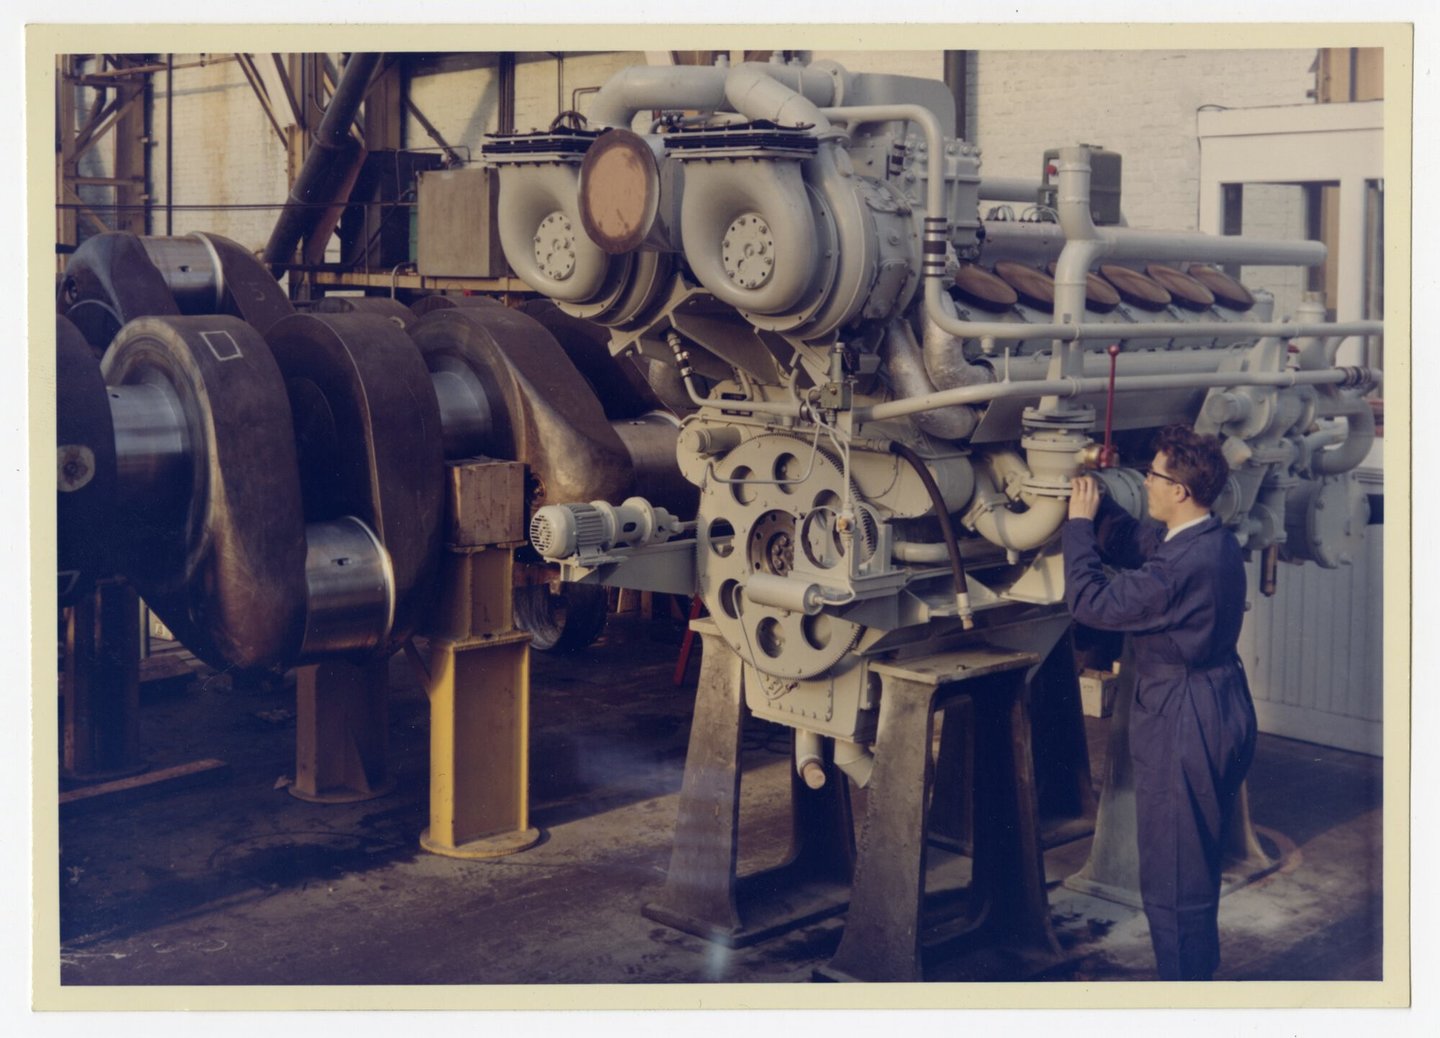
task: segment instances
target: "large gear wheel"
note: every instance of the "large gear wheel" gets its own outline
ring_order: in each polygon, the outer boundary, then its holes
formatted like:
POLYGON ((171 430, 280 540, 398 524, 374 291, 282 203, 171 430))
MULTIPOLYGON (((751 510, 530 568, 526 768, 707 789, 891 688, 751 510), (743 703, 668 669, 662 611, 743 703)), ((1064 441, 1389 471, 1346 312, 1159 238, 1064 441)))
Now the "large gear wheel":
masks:
MULTIPOLYGON (((705 604, 730 646, 762 674, 781 679, 806 679, 825 673, 841 661, 858 642, 864 627, 823 611, 813 616, 748 600, 742 589, 754 573, 788 577, 799 561, 809 569, 843 564, 843 544, 833 534, 834 522, 817 522, 815 518, 835 513, 845 495, 846 478, 835 457, 794 436, 764 433, 741 444, 715 465, 702 487, 697 526, 699 587, 705 604)), ((874 551, 873 517, 860 516, 852 550, 874 551)), ((852 482, 849 496, 859 502, 852 482)))

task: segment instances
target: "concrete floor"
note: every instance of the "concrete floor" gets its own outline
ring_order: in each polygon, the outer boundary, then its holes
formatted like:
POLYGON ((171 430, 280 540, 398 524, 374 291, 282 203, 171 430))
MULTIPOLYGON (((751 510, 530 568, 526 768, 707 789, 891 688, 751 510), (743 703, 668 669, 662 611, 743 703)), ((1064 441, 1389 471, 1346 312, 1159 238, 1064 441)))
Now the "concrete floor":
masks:
MULTIPOLYGON (((680 634, 679 624, 613 617, 602 641, 577 660, 535 656, 533 665, 531 810, 544 842, 521 855, 490 861, 456 861, 420 852, 416 838, 427 823, 427 701, 401 657, 392 666, 391 760, 398 787, 380 800, 323 807, 291 798, 282 787, 294 768, 293 686, 248 690, 206 671, 186 688, 147 695, 142 708, 142 742, 155 767, 218 756, 231 766, 221 782, 62 818, 60 861, 61 982, 65 985, 247 985, 804 983, 836 950, 843 916, 731 951, 650 921, 639 908, 659 892, 668 866, 697 668, 682 689, 670 682, 680 634)), ((1283 860, 1277 872, 1224 898, 1221 914, 1224 960, 1218 980, 1356 980, 1381 978, 1381 760, 1262 735, 1250 780, 1252 814, 1266 850, 1283 860)), ((1085 862, 1090 842, 1086 837, 1046 852, 1052 922, 1064 950, 1063 960, 1034 979, 1108 981, 1153 979, 1147 930, 1137 910, 1069 891, 1059 882, 1085 862)), ((788 833, 788 734, 753 720, 745 738, 741 870, 768 864, 782 854, 788 833)), ((1093 773, 1102 774, 1106 721, 1087 720, 1093 773)), ((935 980, 965 979, 964 967, 942 964, 928 969, 935 980)))

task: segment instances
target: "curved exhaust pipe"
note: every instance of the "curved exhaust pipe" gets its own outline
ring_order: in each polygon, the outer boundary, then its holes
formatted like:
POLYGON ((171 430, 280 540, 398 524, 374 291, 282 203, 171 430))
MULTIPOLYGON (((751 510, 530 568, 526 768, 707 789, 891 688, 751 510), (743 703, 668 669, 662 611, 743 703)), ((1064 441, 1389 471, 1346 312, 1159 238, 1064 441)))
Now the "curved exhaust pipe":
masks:
POLYGON ((383 55, 379 53, 354 53, 348 60, 323 118, 313 137, 314 146, 309 152, 264 250, 263 259, 279 276, 277 268, 289 262, 297 244, 317 227, 322 216, 346 200, 365 152, 363 146, 350 135, 350 127, 364 97, 371 78, 383 55))

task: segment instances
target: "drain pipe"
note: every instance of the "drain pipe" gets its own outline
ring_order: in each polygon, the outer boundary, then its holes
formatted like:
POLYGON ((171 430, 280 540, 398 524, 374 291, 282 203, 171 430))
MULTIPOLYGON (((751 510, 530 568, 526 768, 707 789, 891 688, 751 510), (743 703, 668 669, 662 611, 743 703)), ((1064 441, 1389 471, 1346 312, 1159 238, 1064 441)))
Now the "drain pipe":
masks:
POLYGON ((824 788, 826 777, 822 751, 822 737, 816 732, 796 728, 795 733, 795 768, 798 775, 809 789, 816 790, 824 788))
MULTIPOLYGON (((809 789, 818 790, 824 787, 827 777, 823 759, 823 736, 816 732, 797 728, 795 732, 794 766, 797 774, 809 789)), ((854 781, 858 788, 866 788, 872 776, 874 765, 874 754, 868 747, 835 737, 833 759, 836 767, 854 781)))
POLYGON ((350 55, 320 125, 314 134, 313 143, 264 251, 262 259, 278 277, 281 268, 290 261, 297 243, 313 230, 326 210, 344 201, 356 164, 363 153, 363 147, 351 136, 350 127, 364 97, 371 77, 383 56, 379 53, 355 53, 350 55))
POLYGON ((834 742, 833 763, 845 774, 851 778, 859 789, 867 788, 872 776, 875 760, 874 753, 866 746, 838 738, 834 742))

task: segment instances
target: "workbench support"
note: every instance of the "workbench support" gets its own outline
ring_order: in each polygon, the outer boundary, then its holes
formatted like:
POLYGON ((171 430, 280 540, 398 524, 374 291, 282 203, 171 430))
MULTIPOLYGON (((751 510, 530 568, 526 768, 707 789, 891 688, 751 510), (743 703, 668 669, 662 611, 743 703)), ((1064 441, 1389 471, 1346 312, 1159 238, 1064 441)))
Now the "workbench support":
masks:
POLYGON ((853 832, 847 778, 826 758, 827 781, 820 790, 809 790, 790 767, 791 809, 791 843, 781 865, 745 876, 737 876, 742 737, 745 717, 742 662, 710 619, 692 620, 691 627, 702 638, 702 660, 671 859, 665 887, 658 898, 641 909, 647 918, 730 947, 740 947, 842 912, 846 907, 854 859, 853 832))

